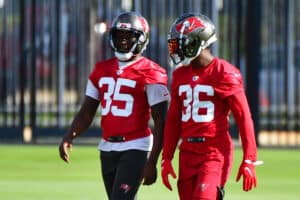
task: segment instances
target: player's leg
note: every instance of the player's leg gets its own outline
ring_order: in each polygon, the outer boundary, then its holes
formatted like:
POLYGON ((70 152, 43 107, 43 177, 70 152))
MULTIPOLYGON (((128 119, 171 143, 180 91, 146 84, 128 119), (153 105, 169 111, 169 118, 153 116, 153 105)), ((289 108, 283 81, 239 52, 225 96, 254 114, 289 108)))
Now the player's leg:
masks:
MULTIPOLYGON (((193 177, 185 180, 179 180, 177 184, 180 200, 223 200, 224 196, 224 190, 222 187, 218 187, 212 186, 214 187, 209 187, 209 184, 201 184, 197 183, 197 177, 193 177), (202 190, 204 191, 199 192, 198 189, 202 190), (206 193, 208 194, 206 196, 205 192, 206 193)), ((217 185, 217 183, 216 183, 212 185, 217 185)))
POLYGON ((177 185, 179 195, 180 199, 181 200, 192 200, 194 191, 194 189, 196 181, 196 177, 190 177, 190 178, 182 180, 178 180, 177 185))
POLYGON ((199 174, 197 181, 196 186, 194 191, 192 200, 217 200, 218 192, 218 188, 220 184, 220 173, 209 171, 211 172, 206 172, 202 174, 199 174))
POLYGON ((225 195, 225 191, 224 188, 227 181, 230 175, 232 167, 233 157, 233 145, 230 146, 232 147, 228 149, 224 149, 221 153, 223 155, 224 159, 222 170, 221 183, 219 187, 218 188, 218 196, 217 200, 223 200, 225 195))
POLYGON ((224 158, 222 154, 217 151, 213 151, 209 153, 198 153, 181 151, 179 157, 179 163, 180 161, 179 169, 179 173, 178 190, 180 194, 182 200, 206 200, 217 200, 218 188, 221 184, 221 180, 224 158), (191 178, 191 181, 181 181, 183 180, 187 180, 191 178), (196 177, 196 180, 192 179, 192 177, 196 177))
POLYGON ((115 178, 115 181, 113 187, 111 198, 110 200, 134 200, 141 182, 141 176, 145 165, 147 160, 147 156, 148 152, 144 151, 136 150, 131 150, 127 151, 124 151, 121 156, 119 162, 115 178))
POLYGON ((106 191, 107 194, 109 199, 110 199, 114 182, 117 169, 117 167, 121 153, 119 152, 106 152, 102 151, 100 152, 101 170, 103 179, 106 191))
POLYGON ((179 156, 179 175, 177 184, 179 196, 180 196, 180 200, 191 200, 193 199, 193 195, 196 187, 197 179, 199 172, 200 169, 201 171, 201 167, 205 160, 204 161, 205 156, 202 156, 204 155, 189 151, 180 151, 179 156))
POLYGON ((193 196, 192 200, 217 200, 219 192, 219 188, 221 183, 223 160, 221 155, 216 153, 211 153, 213 154, 208 154, 205 162, 201 165, 201 169, 199 172, 197 179, 196 185, 193 196))
POLYGON ((230 175, 232 167, 233 157, 233 146, 232 148, 225 150, 224 150, 220 153, 223 155, 224 159, 222 170, 221 185, 223 187, 224 187, 230 175))

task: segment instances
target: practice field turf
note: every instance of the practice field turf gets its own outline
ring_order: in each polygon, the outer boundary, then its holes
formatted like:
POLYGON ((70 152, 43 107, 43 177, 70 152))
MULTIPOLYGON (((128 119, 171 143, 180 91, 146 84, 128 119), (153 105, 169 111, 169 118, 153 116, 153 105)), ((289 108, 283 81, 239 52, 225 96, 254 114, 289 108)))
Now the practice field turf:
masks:
MULTIPOLYGON (((100 174, 100 166, 96 146, 86 146, 74 145, 71 155, 71 161, 68 165, 59 159, 58 152, 58 147, 53 145, 49 146, 35 145, 0 145, 0 199, 9 200, 94 200, 107 200, 100 174)), ((242 191, 242 184, 234 182, 241 156, 241 149, 236 149, 235 156, 235 163, 231 177, 226 187, 226 200, 298 200, 300 195, 300 150, 268 149, 259 149, 259 159, 264 160, 265 164, 261 166, 257 167, 258 187, 254 190, 247 193, 242 191)), ((175 180, 171 181, 174 189, 173 192, 168 191, 162 184, 160 176, 160 167, 159 169, 159 177, 156 184, 151 186, 142 186, 139 195, 139 200, 178 200, 175 180)), ((177 156, 173 162, 177 170, 177 156)))

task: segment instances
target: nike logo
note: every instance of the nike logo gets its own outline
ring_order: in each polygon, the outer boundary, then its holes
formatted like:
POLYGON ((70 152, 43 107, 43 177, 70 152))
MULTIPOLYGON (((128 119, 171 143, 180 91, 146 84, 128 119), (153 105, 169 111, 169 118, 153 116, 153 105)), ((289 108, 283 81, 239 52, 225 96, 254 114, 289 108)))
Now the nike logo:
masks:
POLYGON ((238 73, 233 73, 231 74, 235 77, 239 77, 242 76, 238 73))

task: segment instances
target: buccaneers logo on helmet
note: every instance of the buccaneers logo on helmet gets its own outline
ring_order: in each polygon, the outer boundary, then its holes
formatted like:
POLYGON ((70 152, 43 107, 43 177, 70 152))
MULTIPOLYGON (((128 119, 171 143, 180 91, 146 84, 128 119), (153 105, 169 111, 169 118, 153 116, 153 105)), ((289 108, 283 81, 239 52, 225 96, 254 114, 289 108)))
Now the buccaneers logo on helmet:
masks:
POLYGON ((178 24, 176 24, 176 29, 179 33, 180 32, 182 28, 183 30, 183 34, 187 34, 191 32, 197 28, 203 28, 204 30, 205 26, 202 22, 201 22, 199 18, 195 17, 190 17, 192 18, 189 18, 183 22, 181 22, 178 24))

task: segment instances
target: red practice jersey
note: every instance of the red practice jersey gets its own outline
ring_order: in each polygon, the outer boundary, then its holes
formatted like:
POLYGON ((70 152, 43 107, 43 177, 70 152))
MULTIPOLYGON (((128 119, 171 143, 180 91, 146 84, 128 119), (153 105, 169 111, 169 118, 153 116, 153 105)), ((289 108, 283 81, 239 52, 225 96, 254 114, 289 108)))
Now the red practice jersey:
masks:
POLYGON ((148 103, 145 88, 146 84, 160 84, 167 85, 167 78, 166 71, 157 64, 146 58, 143 57, 123 69, 120 69, 117 58, 113 58, 108 60, 97 63, 94 69, 90 74, 89 79, 99 92, 100 96, 101 112, 101 127, 103 131, 102 137, 106 139, 110 136, 125 136, 125 140, 130 140, 148 136, 151 132, 148 126, 148 124, 150 117, 150 107, 148 103))
MULTIPOLYGON (((207 67, 194 69, 190 66, 177 68, 173 73, 173 77, 171 87, 171 101, 165 128, 165 141, 163 156, 168 159, 172 159, 175 148, 180 137, 185 141, 185 138, 192 137, 205 137, 206 141, 201 145, 197 145, 198 149, 187 149, 198 152, 206 152, 210 147, 225 148, 230 148, 231 142, 229 132, 229 117, 230 107, 226 97, 240 92, 244 92, 242 77, 240 71, 235 67, 226 61, 219 58, 215 58, 207 67)), ((182 150, 193 146, 182 142, 180 147, 182 150)))

